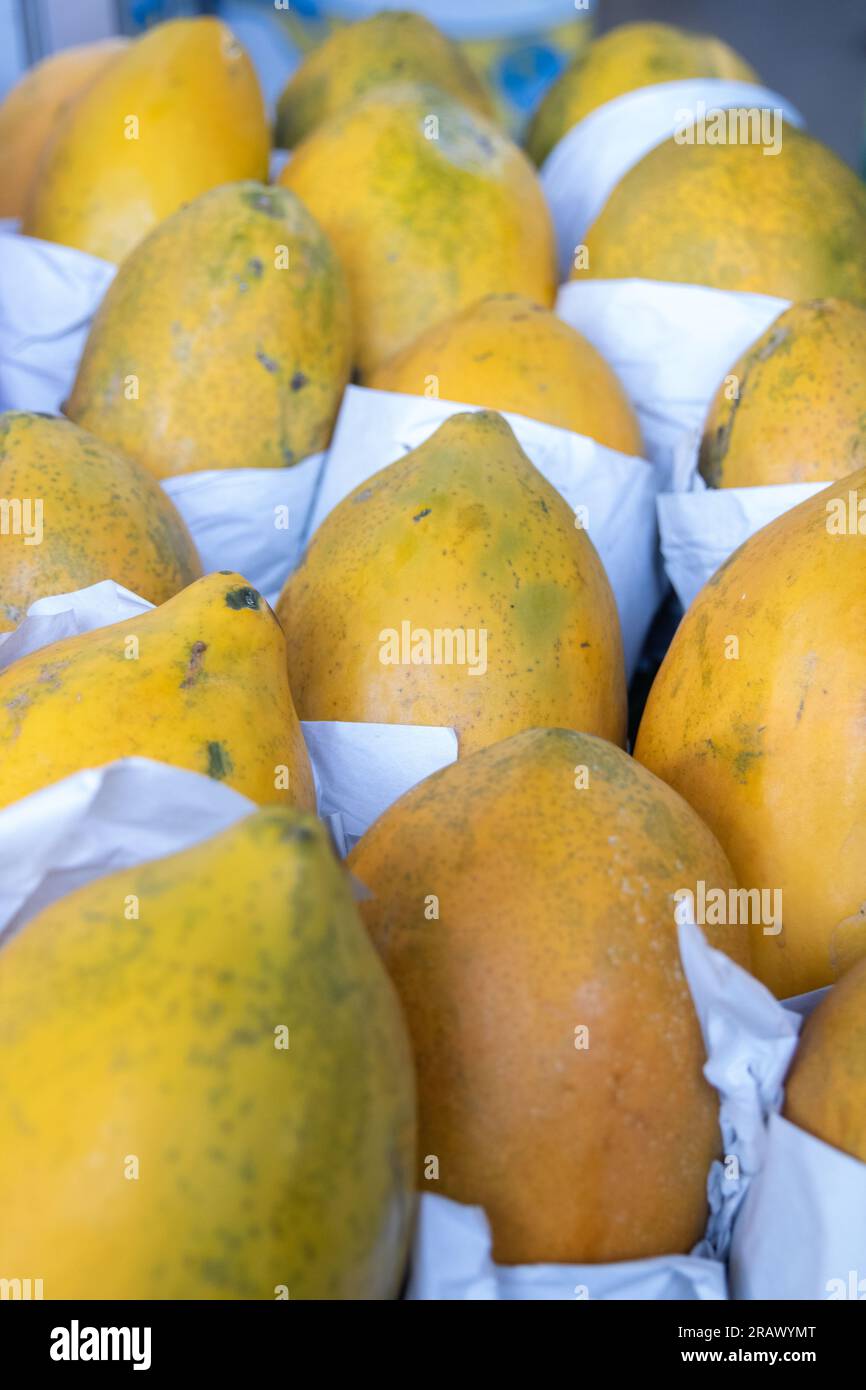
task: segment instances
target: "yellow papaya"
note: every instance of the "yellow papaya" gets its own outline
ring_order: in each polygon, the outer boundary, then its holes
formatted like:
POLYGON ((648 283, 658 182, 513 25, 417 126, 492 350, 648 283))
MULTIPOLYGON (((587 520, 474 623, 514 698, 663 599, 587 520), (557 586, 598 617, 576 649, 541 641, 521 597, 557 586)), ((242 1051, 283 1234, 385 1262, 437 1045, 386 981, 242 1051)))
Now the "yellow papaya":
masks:
POLYGON ((0 415, 0 500, 0 538, 0 631, 14 630, 36 598, 65 593, 109 578, 154 603, 160 604, 202 575, 197 552, 184 522, 173 503, 146 471, 67 420, 28 412, 10 412, 0 415))
POLYGON ((439 725, 455 727, 462 754, 530 726, 569 724, 620 742, 625 736, 626 692, 621 636, 615 600, 597 551, 562 497, 534 468, 503 418, 489 411, 451 416, 425 443, 371 477, 335 507, 316 532, 302 566, 287 580, 276 609, 286 634, 292 693, 301 719, 439 725))
MULTIPOLYGON (((717 1096, 702 1074, 706 1051, 680 960, 675 916, 679 893, 702 880, 728 893, 734 876, 715 838, 685 802, 611 743, 568 730, 533 729, 481 750, 424 780, 389 808, 353 848, 348 865, 369 891, 360 909, 403 1002, 416 1059, 419 1099, 419 1182, 427 1154, 438 1157, 437 1191, 460 1202, 483 1205, 492 1226, 494 1259, 501 1263, 593 1263, 686 1252, 702 1235, 707 1219, 706 1181, 710 1164, 721 1152, 717 1096)), ((748 936, 738 927, 716 927, 708 932, 712 944, 747 966, 748 936)))
POLYGON ((444 322, 436 325, 367 377, 369 387, 426 396, 434 380, 438 397, 520 414, 593 438, 610 448, 632 455, 641 455, 642 445, 638 422, 624 390, 612 368, 588 340, 552 312, 518 294, 491 295, 444 322))
POLYGON ((287 190, 247 181, 208 191, 162 222, 125 260, 96 314, 65 411, 69 417, 139 462, 158 477, 206 469, 288 466, 327 446, 350 368, 352 348, 348 293, 339 261, 303 204, 287 190))
POLYGON ((384 1299, 398 1293, 413 1216, 414 1092, 411 1053, 398 1001, 366 934, 321 822, 287 808, 267 808, 192 849, 98 879, 45 910, 0 950, 0 1132, 0 1269, 39 1272, 45 1299, 384 1299), (139 908, 134 920, 123 909, 132 894, 139 908))
POLYGON ((207 575, 152 611, 93 631, 64 639, 17 660, 0 673, 0 807, 79 770, 136 754, 221 779, 258 803, 293 803, 310 810, 315 808, 312 772, 289 689, 283 636, 268 603, 238 575, 229 572, 207 575))
POLYGON ((777 518, 742 545, 700 592, 681 623, 652 687, 637 737, 635 756, 683 795, 713 830, 727 854, 741 887, 755 895, 751 907, 755 974, 781 998, 829 984, 866 950, 866 746, 862 737, 866 662, 861 620, 866 580, 866 470, 860 470, 777 518))
POLYGON ((661 83, 698 78, 706 78, 758 82, 757 73, 731 48, 720 39, 667 24, 643 22, 620 25, 593 40, 548 89, 527 128, 526 149, 539 166, 566 132, 600 106, 631 91, 661 83))
POLYGON ((323 122, 300 144, 278 179, 305 202, 331 241, 346 270, 353 304, 358 366, 365 375, 431 326, 492 292, 519 292, 550 308, 557 289, 552 221, 539 181, 527 157, 497 127, 437 87, 399 84, 375 89, 323 122))
POLYGON ((859 960, 820 1002, 806 1020, 785 1084, 784 1114, 787 1119, 829 1144, 866 1163, 866 960, 859 960))
POLYGON ((118 263, 155 224, 204 190, 239 179, 267 178, 269 139, 264 102, 252 62, 230 29, 218 19, 209 17, 173 20, 156 26, 134 42, 91 83, 68 113, 48 146, 21 227, 29 235, 72 246, 118 263))
POLYGON ((291 149, 324 120, 370 90, 399 80, 435 84, 484 116, 494 117, 494 105, 484 85, 458 46, 423 15, 404 11, 383 10, 359 21, 335 29, 305 57, 288 82, 277 102, 275 137, 277 146, 291 149))
POLYGON ((790 300, 838 297, 866 305, 866 186, 830 150, 806 134, 785 123, 777 153, 759 142, 715 144, 679 143, 675 137, 654 149, 627 173, 613 191, 585 237, 586 257, 571 271, 571 279, 616 279, 637 277, 773 295, 790 300))
POLYGON ((99 73, 111 63, 128 45, 128 40, 118 37, 73 46, 51 54, 26 71, 0 104, 0 217, 21 217, 34 184, 44 149, 61 122, 67 119, 71 105, 99 73))
POLYGON ((718 390, 707 415, 699 454, 699 470, 710 487, 736 487, 798 482, 830 482, 866 465, 866 310, 840 300, 819 300, 797 303, 783 313, 730 369, 718 390))

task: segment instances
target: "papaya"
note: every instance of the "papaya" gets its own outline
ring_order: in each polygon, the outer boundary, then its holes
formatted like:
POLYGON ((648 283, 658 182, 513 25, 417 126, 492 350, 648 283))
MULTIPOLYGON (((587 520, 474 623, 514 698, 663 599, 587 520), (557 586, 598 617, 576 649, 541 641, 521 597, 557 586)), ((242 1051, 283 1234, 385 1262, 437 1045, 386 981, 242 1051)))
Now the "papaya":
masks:
POLYGON ((369 376, 366 383, 372 388, 428 396, 432 382, 438 397, 520 414, 596 439, 600 444, 630 455, 641 455, 642 445, 638 422, 624 390, 612 368, 586 338, 547 309, 518 294, 490 295, 443 323, 434 326, 369 376))
POLYGON ((629 92, 661 83, 698 78, 758 82, 758 76, 739 54, 720 39, 663 23, 642 22, 620 25, 591 41, 546 91, 527 128, 525 145, 535 163, 541 165, 558 141, 577 123, 602 105, 629 92))
POLYGON ((787 1119, 829 1144, 866 1164, 866 960, 861 959, 847 972, 807 1018, 785 1084, 784 1114, 787 1119))
POLYGON ((87 87, 128 45, 128 39, 116 37, 70 47, 49 55, 25 72, 0 103, 0 217, 18 218, 22 216, 36 178, 39 164, 44 148, 61 122, 67 119, 71 105, 87 87))
POLYGON ((126 258, 97 311, 65 410, 68 416, 161 477, 198 470, 292 465, 327 445, 351 364, 352 346, 348 291, 339 261, 302 203, 287 190, 244 181, 208 191, 159 224, 126 258))
POLYGON ((0 574, 0 632, 14 629, 37 598, 82 588, 109 578, 158 605, 200 577, 202 571, 194 543, 175 505, 144 469, 67 420, 35 413, 14 411, 0 415, 0 574))
POLYGON ((415 1102, 411 1052, 398 1000, 357 913, 344 872, 333 858, 323 824, 292 809, 272 807, 257 812, 212 839, 174 855, 95 880, 41 913, 0 950, 0 1042, 4 1057, 0 1089, 0 1268, 40 1271, 46 1299, 385 1299, 399 1292, 414 1209, 415 1102))
POLYGON ((433 83, 488 119, 494 117, 494 106, 488 91, 458 46, 424 16, 406 11, 384 10, 359 21, 335 29, 302 60, 277 101, 275 133, 276 145, 292 149, 324 120, 369 91, 396 81, 433 83))
POLYGON ((157 222, 203 191, 234 180, 267 178, 269 137, 264 101, 251 60, 230 29, 214 17, 173 20, 156 26, 134 42, 100 73, 70 108, 47 148, 21 224, 28 235, 72 246, 118 263, 157 222))
MULTIPOLYGON (((712 834, 683 800, 608 741, 564 729, 532 729, 483 749, 420 782, 387 810, 357 843, 347 863, 369 893, 359 907, 403 1002, 416 1058, 419 1108, 418 1180, 423 1189, 431 1154, 439 1160, 435 1190, 460 1202, 483 1206, 492 1227, 494 1260, 504 1264, 607 1262, 686 1251, 701 1237, 707 1218, 706 1182, 709 1165, 721 1152, 717 1096, 702 1075, 706 1051, 679 957, 676 894, 702 880, 727 893, 735 885, 732 871, 712 834)), ((749 940, 737 926, 710 929, 711 943, 747 965, 749 940)))
POLYGON ((267 603, 240 575, 227 572, 203 577, 160 606, 137 617, 58 641, 16 661, 0 673, 0 807, 81 769, 137 754, 222 780, 258 803, 288 803, 315 809, 312 772, 288 686, 284 637, 267 603))
POLYGON ((287 579, 276 610, 286 634, 290 677, 300 719, 449 726, 456 729, 461 755, 530 726, 570 724, 622 743, 625 733, 626 691, 619 617, 610 584, 593 544, 562 497, 534 468, 503 418, 491 411, 453 415, 423 444, 372 476, 335 507, 316 532, 301 566, 287 579))
POLYGON ((794 301, 816 298, 842 298, 866 305, 866 185, 826 147, 794 127, 785 124, 778 153, 767 156, 761 143, 680 144, 675 137, 653 149, 621 179, 585 237, 586 253, 571 272, 571 279, 616 279, 636 277, 772 295, 794 301))
POLYGON ((728 371, 709 409, 700 446, 699 469, 709 487, 735 487, 800 482, 830 482, 866 465, 866 311, 842 300, 803 301, 787 309, 728 371))
POLYGON ((866 659, 860 624, 866 587, 866 470, 860 470, 783 514, 746 541, 717 572, 693 602, 677 632, 651 689, 635 744, 635 757, 682 794, 713 830, 728 855, 741 888, 780 895, 782 922, 761 920, 753 925, 753 955, 756 975, 781 998, 829 984, 866 950, 866 749, 862 736, 866 659))
POLYGON ((552 222, 540 184, 528 158, 498 127, 435 86, 402 83, 374 89, 318 126, 298 147, 278 179, 304 201, 331 241, 346 270, 353 304, 357 363, 363 377, 427 329, 490 293, 517 292, 551 308, 557 288, 552 222))

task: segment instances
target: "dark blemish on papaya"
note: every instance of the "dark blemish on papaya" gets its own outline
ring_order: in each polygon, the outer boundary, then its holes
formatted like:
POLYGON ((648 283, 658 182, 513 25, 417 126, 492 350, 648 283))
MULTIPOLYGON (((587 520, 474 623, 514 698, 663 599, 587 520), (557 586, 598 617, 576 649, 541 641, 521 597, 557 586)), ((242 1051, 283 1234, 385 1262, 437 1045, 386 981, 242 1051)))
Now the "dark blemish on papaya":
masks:
POLYGON ((203 657, 208 645, 202 641, 196 641, 191 648, 185 676, 180 685, 181 689, 189 688, 194 685, 203 668, 203 657))
POLYGON ((251 208, 256 211, 260 211, 274 218, 280 218, 281 210, 275 194, 263 190, 245 193, 242 200, 251 208))
POLYGON ((366 488, 356 494, 353 500, 356 503, 368 500, 372 494, 372 488, 366 488))
POLYGON ((316 837, 315 831, 311 827, 301 824, 285 824, 280 831, 280 840, 293 841, 300 843, 308 843, 314 841, 316 837))
POLYGON ((273 373, 277 371, 279 366, 276 360, 270 357, 261 349, 257 349, 256 354, 256 358, 265 368, 268 372, 273 373))
POLYGON ((414 516, 413 517, 413 522, 417 522, 422 519, 431 514, 431 508, 427 507, 414 516))
POLYGON ((233 764, 227 752, 220 742, 210 742, 207 744, 208 762, 207 775, 216 780, 222 780, 230 774, 233 769, 233 764))
POLYGON ((259 611, 261 604, 261 595, 250 586, 229 590, 225 596, 225 605, 234 610, 240 610, 245 608, 259 611))
POLYGON ((580 643, 580 647, 583 649, 589 648, 591 644, 589 642, 585 641, 580 643))
POLYGON ((281 453, 285 466, 291 466, 295 461, 295 453, 290 447, 283 445, 281 449, 281 453))
POLYGON ((484 353, 474 355, 472 360, 477 362, 481 362, 487 360, 493 356, 492 350, 484 353))
POLYGON ((290 384, 292 392, 296 392, 304 387, 308 382, 309 378, 301 371, 296 371, 292 378, 290 384))
POLYGON ((226 570, 217 572, 221 575, 230 575, 234 571, 230 571, 226 570))
POLYGON ((264 268, 263 262, 257 257, 251 257, 247 264, 250 272, 255 278, 259 278, 262 276, 264 268))

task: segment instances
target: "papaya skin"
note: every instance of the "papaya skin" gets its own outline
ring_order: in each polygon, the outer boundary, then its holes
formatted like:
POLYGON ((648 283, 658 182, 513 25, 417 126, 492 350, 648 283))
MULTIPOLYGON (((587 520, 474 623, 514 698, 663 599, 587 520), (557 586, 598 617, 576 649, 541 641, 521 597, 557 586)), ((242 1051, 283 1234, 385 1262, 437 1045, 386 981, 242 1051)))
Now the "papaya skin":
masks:
POLYGON ((266 601, 239 575, 228 572, 208 575, 152 611, 100 629, 58 641, 13 663, 0 673, 0 806, 80 770, 136 754, 220 779, 260 804, 279 803, 315 809, 312 771, 289 691, 283 635, 266 601))
POLYGON ((840 300, 818 300, 799 303, 786 310, 731 368, 712 402, 704 428, 699 461, 700 472, 710 487, 737 487, 797 482, 830 482, 866 465, 866 311, 840 300), (728 388, 731 377, 735 378, 736 396, 728 388))
MULTIPOLYGON (((503 1264, 601 1262, 687 1251, 706 1227, 706 1172, 721 1150, 717 1096, 702 1075, 705 1050, 679 957, 674 894, 700 880, 728 890, 735 881, 719 845, 687 804, 612 744, 571 730, 526 731, 447 767, 420 783, 389 808, 353 848, 348 866, 370 892, 360 910, 403 1001, 416 1059, 419 1099, 419 1186, 423 1181, 425 1154, 439 1157, 437 1191, 460 1202, 483 1205, 493 1228, 493 1259, 503 1264), (577 1047, 577 1029, 588 1028, 589 1046, 577 1047), (429 894, 437 898, 437 920, 428 920, 429 894), (589 780, 578 790, 575 773, 583 767, 589 780)), ((710 942, 747 966, 749 945, 741 928, 708 928, 710 942)))
POLYGON ((373 388, 424 396, 432 376, 436 380, 438 397, 524 415, 589 437, 624 454, 641 455, 642 444, 638 422, 624 390, 614 372, 587 339, 548 310, 518 294, 490 295, 452 318, 432 328, 368 377, 366 384, 373 388))
POLYGON ((701 77, 757 82, 758 75, 733 49, 717 38, 661 23, 621 24, 608 33, 593 40, 549 88, 529 124, 526 137, 526 149, 536 164, 541 165, 554 146, 571 128, 597 108, 626 93, 655 84, 701 77))
POLYGON ((61 122, 66 119, 71 105, 87 87, 128 45, 128 40, 118 37, 70 47, 50 55, 26 71, 0 104, 0 217, 20 218, 23 213, 37 176, 39 163, 45 147, 61 122))
POLYGON ((862 734, 866 655, 860 635, 866 576, 866 533, 833 534, 827 529, 837 507, 848 508, 850 492, 866 513, 866 470, 859 471, 795 507, 755 534, 726 562, 695 599, 678 630, 651 689, 636 742, 635 757, 681 793, 714 831, 730 860, 741 888, 782 890, 782 933, 766 935, 761 924, 752 928, 755 974, 783 999, 829 984, 866 950, 863 916, 866 905, 866 816, 864 810, 866 763, 862 734), (737 659, 725 659, 733 636, 738 640, 737 659))
POLYGON ((571 279, 615 279, 635 277, 767 294, 794 301, 817 298, 841 298, 866 305, 866 186, 826 146, 785 124, 779 154, 766 157, 760 144, 691 145, 669 140, 646 155, 618 184, 585 237, 588 266, 571 270, 571 279))
POLYGON ((786 1079, 783 1114, 787 1119, 827 1143, 866 1163, 866 960, 860 960, 845 974, 805 1021, 799 1043, 786 1079))
POLYGON ((161 223, 125 260, 96 313, 65 413, 160 477, 206 469, 288 466, 327 446, 351 365, 352 341, 348 291, 339 261, 302 203, 287 190, 247 181, 208 191, 161 223), (132 376, 138 380, 138 395, 131 398, 126 385, 132 376))
POLYGON ((153 603, 160 604, 201 576, 201 567, 193 540, 173 503, 144 469, 103 445, 94 436, 63 419, 26 412, 8 412, 0 415, 0 498, 41 500, 43 517, 41 543, 29 545, 21 534, 0 534, 0 631, 12 631, 25 615, 30 604, 40 597, 69 592, 109 578, 153 603))
POLYGON ((489 411, 451 416, 423 445, 371 477, 333 509, 315 534, 302 566, 287 580, 276 609, 286 634, 292 690, 300 719, 445 725, 456 729, 461 755, 534 724, 571 723, 621 743, 625 737, 626 690, 618 612, 605 572, 586 530, 576 528, 573 511, 528 460, 503 418, 489 411), (437 631, 465 631, 466 652, 441 646, 439 663, 389 664, 388 630, 401 635, 406 621, 432 639, 437 631))
POLYGON ((5 1061, 0 1086, 0 1268, 40 1269, 46 1299, 274 1299, 286 1285, 290 1299, 385 1299, 398 1294, 412 1223, 415 1119, 412 1060, 397 998, 369 942, 321 822, 286 808, 267 808, 192 849, 97 880, 48 908, 0 949, 1 1040, 5 1061), (132 893, 140 910, 133 921, 123 911, 132 893), (138 1159, 140 1181, 129 1181, 130 1155, 138 1159), (288 1046, 276 1043, 280 1028, 288 1028, 288 1046))
POLYGON ((277 180, 305 201, 343 263, 349 281, 356 335, 356 363, 363 377, 427 329, 490 293, 519 292, 548 308, 553 305, 557 285, 552 222, 540 184, 529 160, 497 127, 436 87, 398 84, 375 90, 321 124, 301 143, 277 180), (438 122, 436 139, 426 137, 434 120, 438 122))
POLYGON ((395 81, 432 82, 483 116, 493 120, 496 112, 490 95, 459 47, 424 16, 404 11, 384 11, 335 30, 304 59, 286 85, 277 103, 275 141, 278 147, 292 149, 317 126, 367 92, 395 81))
POLYGON ((210 16, 162 22, 131 44, 79 97, 49 144, 21 225, 26 234, 75 247, 118 263, 155 224, 203 191, 234 180, 267 178, 269 138, 264 102, 252 62, 227 25, 210 16), (129 137, 131 115, 138 119, 138 138, 129 137))

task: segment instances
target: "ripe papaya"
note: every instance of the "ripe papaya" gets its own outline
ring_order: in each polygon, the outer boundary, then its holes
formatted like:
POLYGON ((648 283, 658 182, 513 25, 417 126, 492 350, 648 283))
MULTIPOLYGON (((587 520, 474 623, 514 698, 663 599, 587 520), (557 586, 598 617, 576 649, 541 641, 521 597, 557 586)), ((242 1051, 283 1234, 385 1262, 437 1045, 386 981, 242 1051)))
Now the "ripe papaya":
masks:
POLYGON ((679 143, 675 137, 654 149, 627 173, 613 191, 585 238, 586 255, 571 272, 571 279, 616 279, 637 277, 773 295, 790 300, 838 297, 866 305, 866 187, 845 164, 815 139, 785 124, 778 153, 768 155, 760 142, 716 144, 679 143))
POLYGON ((250 59, 230 29, 214 17, 173 20, 156 26, 134 42, 94 80, 70 110, 48 146, 21 226, 24 233, 77 248, 118 263, 157 222, 206 189, 239 179, 267 178, 269 139, 264 100, 250 59))
POLYGON ((600 106, 631 91, 661 83, 697 78, 708 78, 758 82, 757 73, 731 48, 720 39, 667 24, 641 22, 621 25, 597 38, 568 66, 546 92, 527 129, 526 148, 536 164, 541 165, 554 146, 577 123, 600 106))
MULTIPOLYGON (((710 1163, 721 1151, 717 1096, 702 1074, 705 1048, 680 961, 676 924, 677 893, 702 881, 729 892, 735 879, 717 841, 685 802, 611 743, 567 729, 530 730, 474 753, 421 782, 387 810, 354 847, 348 865, 369 891, 360 909, 403 1001, 416 1059, 419 1095, 419 1177, 423 1188, 426 1155, 438 1158, 437 1192, 485 1209, 492 1226, 494 1259, 505 1264, 628 1260, 685 1251, 701 1236, 707 1219, 706 1181, 710 1163)), ((740 927, 709 928, 711 943, 748 965, 748 940, 740 927)))
POLYGON ((299 195, 329 237, 346 270, 353 302, 358 367, 364 375, 407 345, 424 330, 492 292, 519 292, 550 308, 557 290, 552 222, 541 187, 529 159, 496 126, 434 86, 399 84, 375 89, 319 125, 299 146, 278 180, 299 195))
MULTIPOLYGON (((785 1084, 784 1114, 787 1119, 829 1144, 866 1163, 866 959, 860 959, 819 1003, 806 1021, 785 1084)), ((862 929, 866 938, 866 915, 864 911, 862 929)))
POLYGON ((288 808, 267 808, 192 849, 95 880, 34 918, 0 950, 0 1269, 39 1272, 46 1299, 384 1299, 399 1291, 412 1222, 415 1125, 413 1072, 407 1033, 395 993, 363 929, 345 876, 334 859, 322 823, 288 808))
POLYGON ((720 386, 707 414, 700 450, 699 468, 709 487, 736 487, 796 482, 830 482, 866 465, 866 310, 840 300, 819 300, 797 303, 784 312, 731 368, 720 386))
POLYGON ((462 754, 530 726, 569 724, 622 743, 625 735, 626 687, 618 613, 607 576, 591 540, 561 496, 532 466, 503 418, 490 411, 452 415, 425 443, 371 477, 335 507, 316 532, 302 566, 287 580, 276 610, 286 633, 292 691, 301 719, 454 726, 462 754))
POLYGON ((0 672, 0 806, 81 769, 133 755, 145 756, 222 780, 259 803, 293 803, 310 810, 315 806, 312 772, 289 690, 283 635, 267 603, 240 575, 229 573, 210 574, 143 616, 62 640, 21 658, 0 672))
POLYGON ((65 593, 109 578, 158 605, 202 575, 197 552, 184 522, 173 503, 144 469, 67 420, 29 412, 6 412, 0 420, 0 632, 15 629, 32 602, 43 596, 65 593))
POLYGON ((782 925, 760 921, 753 928, 754 973, 781 998, 829 984, 866 949, 863 925, 866 896, 866 747, 862 736, 866 663, 861 621, 866 583, 866 470, 858 471, 777 518, 743 544, 700 592, 681 623, 652 687, 637 737, 635 756, 683 795, 713 830, 728 855, 741 888, 780 894, 782 925))
POLYGON ((337 257, 301 201, 287 190, 246 181, 208 191, 162 222, 125 260, 96 314, 65 413, 160 477, 206 469, 286 466, 326 447, 350 369, 352 348, 348 292, 337 257))
POLYGON ((409 12, 384 10, 360 21, 336 28, 300 63, 277 101, 275 143, 282 148, 293 148, 324 120, 370 90, 397 81, 432 83, 489 119, 495 115, 491 96, 459 47, 424 16, 409 12))
POLYGON ((368 377, 367 384, 372 388, 428 396, 432 382, 438 397, 520 414, 593 438, 608 447, 630 455, 641 455, 642 447, 639 425, 624 390, 611 367, 587 339, 552 312, 518 294, 491 295, 444 322, 433 327, 368 377))
POLYGON ((44 149, 61 122, 67 119, 72 104, 96 76, 128 46, 128 39, 118 37, 73 46, 51 54, 26 71, 0 104, 0 217, 21 218, 35 182, 44 149))

